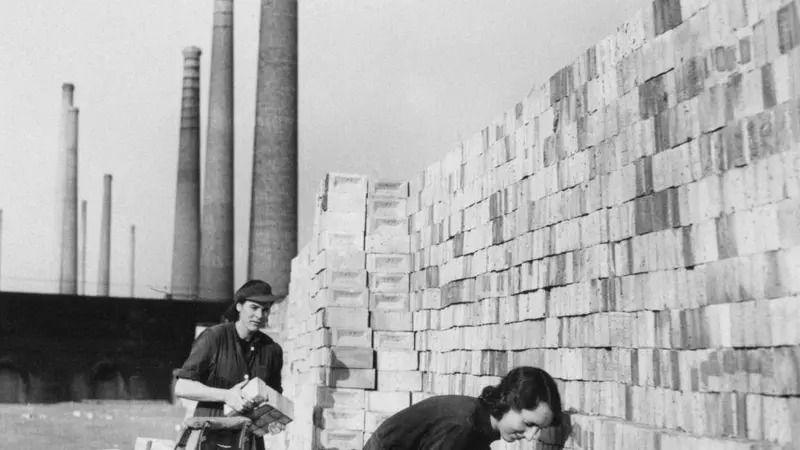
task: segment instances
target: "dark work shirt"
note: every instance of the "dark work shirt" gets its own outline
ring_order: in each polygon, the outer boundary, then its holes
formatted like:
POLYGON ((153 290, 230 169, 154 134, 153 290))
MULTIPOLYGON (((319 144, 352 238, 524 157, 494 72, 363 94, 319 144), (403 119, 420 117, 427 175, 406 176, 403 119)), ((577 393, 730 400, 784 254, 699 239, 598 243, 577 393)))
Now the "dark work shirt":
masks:
MULTIPOLYGON (((233 323, 226 323, 211 327, 203 331, 194 342, 189 356, 180 369, 176 371, 176 377, 198 381, 210 387, 228 389, 244 380, 246 374, 249 378, 258 377, 275 390, 282 393, 281 378, 281 371, 283 363, 282 347, 265 334, 260 332, 255 333, 250 342, 240 339, 233 323)), ((219 416, 223 414, 223 402, 199 402, 195 411, 194 416, 219 416)))
POLYGON ((489 450, 491 442, 500 438, 500 434, 492 429, 489 412, 484 402, 477 398, 467 396, 447 395, 429 398, 400 411, 384 421, 377 429, 365 445, 364 450, 489 450))

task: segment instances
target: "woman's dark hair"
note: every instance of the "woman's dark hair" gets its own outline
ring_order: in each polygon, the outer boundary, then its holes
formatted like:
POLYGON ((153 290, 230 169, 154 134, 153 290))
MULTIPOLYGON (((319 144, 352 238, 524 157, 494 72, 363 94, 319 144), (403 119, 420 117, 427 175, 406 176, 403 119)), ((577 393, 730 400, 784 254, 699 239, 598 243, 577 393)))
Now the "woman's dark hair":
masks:
POLYGON ((513 369, 507 375, 503 377, 498 385, 485 387, 479 398, 486 403, 492 416, 499 420, 512 408, 518 411, 523 409, 534 410, 542 401, 549 405, 553 413, 553 420, 550 426, 558 426, 560 422, 560 415, 562 410, 560 396, 554 379, 545 371, 539 368, 527 366, 522 366, 513 369))

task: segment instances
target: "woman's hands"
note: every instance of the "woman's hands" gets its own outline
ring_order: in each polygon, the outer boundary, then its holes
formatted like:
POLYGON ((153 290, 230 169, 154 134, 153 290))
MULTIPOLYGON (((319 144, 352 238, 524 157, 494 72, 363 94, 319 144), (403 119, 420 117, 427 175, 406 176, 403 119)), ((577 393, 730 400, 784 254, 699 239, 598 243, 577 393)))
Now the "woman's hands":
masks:
POLYGON ((279 422, 275 421, 268 424, 268 431, 272 434, 274 435, 279 433, 285 429, 285 425, 279 422))
POLYGON ((252 402, 244 399, 241 390, 248 381, 249 380, 244 380, 227 390, 225 394, 225 404, 236 411, 241 412, 251 408, 254 406, 252 402))

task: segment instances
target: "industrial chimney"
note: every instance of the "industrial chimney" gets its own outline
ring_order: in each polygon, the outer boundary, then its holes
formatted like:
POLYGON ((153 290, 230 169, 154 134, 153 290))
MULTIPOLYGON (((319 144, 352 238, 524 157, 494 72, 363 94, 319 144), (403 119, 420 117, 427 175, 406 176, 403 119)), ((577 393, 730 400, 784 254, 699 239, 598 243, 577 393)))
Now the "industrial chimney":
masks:
POLYGON ((233 0, 215 0, 214 9, 209 89, 209 98, 205 174, 201 231, 200 298, 208 300, 221 300, 230 298, 233 291, 233 260, 234 212, 233 163, 234 149, 233 106, 233 0))

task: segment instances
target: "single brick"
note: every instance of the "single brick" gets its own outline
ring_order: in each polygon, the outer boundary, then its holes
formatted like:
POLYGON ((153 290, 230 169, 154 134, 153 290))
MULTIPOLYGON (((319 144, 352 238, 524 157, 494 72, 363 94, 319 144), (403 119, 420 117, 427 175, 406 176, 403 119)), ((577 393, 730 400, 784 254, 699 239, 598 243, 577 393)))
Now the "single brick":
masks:
POLYGON ((638 198, 635 201, 635 231, 636 235, 646 234, 653 231, 653 215, 652 211, 653 207, 653 198, 652 194, 647 196, 638 198))
POLYGON ((783 269, 785 256, 779 251, 772 251, 764 254, 765 267, 764 280, 765 295, 769 298, 776 298, 784 296, 789 292, 786 287, 784 278, 785 274, 783 269))
POLYGON ((669 227, 679 227, 681 223, 679 194, 677 188, 669 188, 667 191, 668 198, 667 202, 668 210, 668 223, 669 227))
POLYGON ((660 152, 670 148, 669 141, 670 143, 670 115, 668 110, 659 114, 654 117, 654 134, 655 152, 660 152))
POLYGON ((777 153, 777 143, 776 128, 774 124, 775 115, 774 111, 763 111, 756 116, 758 119, 758 129, 760 148, 759 154, 765 157, 777 153))
POLYGON ((727 47, 719 46, 714 49, 714 66, 717 71, 728 71, 733 70, 736 66, 736 46, 731 46, 727 47))
POLYGON ((598 75, 597 66, 597 60, 596 47, 592 46, 586 50, 585 55, 586 63, 587 79, 590 80, 596 79, 598 75))
POLYGON ((556 139, 554 135, 550 135, 545 138, 543 146, 543 162, 545 167, 548 167, 557 162, 556 145, 556 139))
POLYGON ((796 110, 792 106, 791 101, 776 106, 773 117, 774 121, 774 127, 773 129, 775 141, 775 152, 779 153, 787 151, 792 147, 794 140, 792 130, 793 126, 792 123, 798 115, 796 110))
POLYGON ((766 64, 761 67, 762 88, 763 104, 765 109, 773 108, 776 104, 776 99, 774 75, 772 64, 766 64))
POLYGON ((653 231, 660 231, 670 227, 669 218, 669 205, 668 190, 664 190, 657 192, 653 195, 652 212, 652 221, 653 231))
POLYGON ((735 221, 733 215, 722 215, 715 219, 717 232, 717 238, 718 254, 720 259, 724 259, 734 257, 738 255, 738 252, 736 246, 736 236, 735 221))
POLYGON ((704 134, 699 137, 700 156, 702 175, 704 177, 722 172, 726 168, 722 134, 719 130, 708 134, 704 134))
POLYGON ((782 247, 786 248, 800 245, 800 203, 795 199, 782 201, 778 206, 778 218, 780 238, 780 242, 782 247))
POLYGON ((742 101, 742 74, 737 72, 729 77, 725 85, 725 117, 726 121, 732 121, 735 117, 736 110, 742 101))
POLYGON ((723 145, 726 159, 727 169, 746 165, 749 161, 749 155, 743 141, 743 135, 741 122, 731 122, 722 130, 723 136, 723 145))
POLYGON ((655 35, 657 36, 677 26, 682 22, 681 15, 681 9, 680 0, 654 0, 653 5, 653 18, 655 29, 655 35))
POLYGON ((800 41, 800 22, 798 19, 796 4, 792 2, 777 10, 777 22, 779 42, 779 47, 781 54, 785 54, 796 46, 800 41))
POLYGON ((503 217, 498 218, 491 221, 492 227, 492 245, 496 245, 500 244, 504 242, 503 237, 503 217))
POLYGON ((752 58, 751 51, 751 40, 749 36, 739 39, 739 64, 746 64, 750 62, 752 58))
POLYGON ((639 94, 639 104, 640 118, 645 119, 655 116, 667 109, 668 105, 668 94, 665 89, 665 75, 660 75, 648 80, 639 86, 638 90, 639 94))
POLYGON ((717 84, 700 93, 698 99, 698 112, 700 128, 699 132, 707 132, 721 128, 725 123, 725 86, 717 84))
POLYGON ((692 227, 695 227, 697 225, 693 225, 688 227, 681 227, 682 251, 682 255, 683 261, 682 266, 687 267, 693 267, 695 264, 695 258, 694 249, 692 245, 692 227))
POLYGON ((706 58, 698 57, 691 57, 680 67, 680 73, 678 77, 678 102, 690 99, 702 92, 704 88, 705 80, 707 76, 706 58))
POLYGON ((775 137, 772 122, 772 115, 771 111, 764 111, 747 119, 745 124, 747 135, 747 141, 748 151, 753 160, 764 158, 775 153, 775 137))

